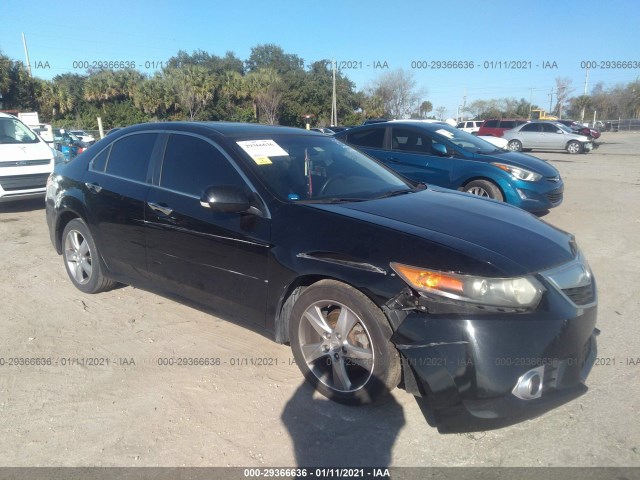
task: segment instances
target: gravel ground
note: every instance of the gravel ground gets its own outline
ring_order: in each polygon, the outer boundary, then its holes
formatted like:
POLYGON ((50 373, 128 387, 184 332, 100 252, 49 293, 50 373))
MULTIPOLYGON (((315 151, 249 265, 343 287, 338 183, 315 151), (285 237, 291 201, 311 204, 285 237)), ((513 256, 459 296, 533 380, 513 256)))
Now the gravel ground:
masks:
POLYGON ((49 240, 42 200, 0 205, 0 242, 2 304, 0 315, 0 427, 0 466, 293 466, 297 465, 366 466, 640 466, 640 335, 640 133, 604 133, 600 148, 589 154, 535 153, 559 168, 566 184, 565 202, 542 219, 575 234, 599 281, 599 361, 588 380, 589 393, 539 418, 502 429, 485 432, 443 435, 427 423, 421 401, 398 389, 386 403, 354 409, 329 402, 304 385, 287 346, 274 344, 265 332, 246 328, 241 319, 220 319, 206 311, 128 286, 90 297, 73 288, 49 240), (164 358, 220 358, 220 365, 186 366, 158 365, 164 358), (52 365, 8 365, 15 358, 51 358, 52 365), (81 359, 99 359, 94 365, 81 359))

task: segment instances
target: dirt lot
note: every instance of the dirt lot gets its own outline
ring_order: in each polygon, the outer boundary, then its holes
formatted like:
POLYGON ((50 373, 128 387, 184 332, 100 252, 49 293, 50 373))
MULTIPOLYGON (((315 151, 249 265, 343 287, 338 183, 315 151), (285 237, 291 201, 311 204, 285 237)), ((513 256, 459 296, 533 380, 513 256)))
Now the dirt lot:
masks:
POLYGON ((599 281, 599 361, 588 381, 588 394, 535 420, 499 430, 469 434, 442 435, 427 423, 419 402, 400 389, 384 404, 363 408, 350 408, 328 402, 305 386, 288 347, 275 344, 265 334, 148 292, 128 287, 93 296, 82 294, 70 284, 61 261, 50 244, 41 201, 0 205, 0 242, 2 304, 0 315, 0 401, 0 466, 290 466, 301 465, 486 466, 640 466, 640 239, 640 133, 606 133, 601 147, 591 154, 574 156, 563 153, 537 153, 558 167, 566 183, 565 203, 543 219, 575 234, 599 281), (166 358, 220 358, 220 365, 198 366, 158 365, 166 358), (15 357, 51 359, 52 365, 8 365, 15 357), (106 364, 80 365, 82 359, 101 359, 106 364), (252 364, 252 359, 265 359, 271 365, 252 364))

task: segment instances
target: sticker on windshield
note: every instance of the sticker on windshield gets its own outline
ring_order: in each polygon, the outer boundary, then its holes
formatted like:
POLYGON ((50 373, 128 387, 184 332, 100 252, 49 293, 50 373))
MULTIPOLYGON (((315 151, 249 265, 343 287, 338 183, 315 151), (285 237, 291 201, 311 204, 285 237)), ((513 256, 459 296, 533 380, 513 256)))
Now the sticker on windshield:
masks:
POLYGON ((289 154, 274 141, 266 139, 268 140, 261 140, 241 141, 235 142, 259 165, 266 165, 272 163, 269 157, 280 156, 286 156, 289 154))
POLYGON ((263 156, 259 156, 257 157, 253 157, 253 161, 254 160, 256 164, 261 165, 265 165, 272 164, 272 161, 267 157, 263 156))
POLYGON ((454 136, 454 134, 453 133, 443 129, 440 129, 435 132, 436 133, 437 133, 448 138, 453 138, 454 136))

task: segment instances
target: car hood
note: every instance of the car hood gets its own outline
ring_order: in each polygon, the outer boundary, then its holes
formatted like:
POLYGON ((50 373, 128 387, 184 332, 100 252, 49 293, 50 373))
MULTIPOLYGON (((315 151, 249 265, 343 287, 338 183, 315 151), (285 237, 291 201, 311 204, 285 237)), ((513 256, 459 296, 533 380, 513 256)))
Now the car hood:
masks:
POLYGON ((547 162, 533 156, 522 153, 507 151, 506 150, 502 153, 492 154, 475 154, 475 158, 490 162, 488 163, 495 162, 504 163, 534 171, 546 177, 554 177, 559 176, 558 170, 553 166, 547 162))
POLYGON ((452 249, 463 250, 474 259, 490 263, 511 275, 520 275, 544 270, 570 261, 575 255, 572 245, 573 236, 550 225, 531 214, 513 206, 452 190, 430 187, 425 191, 388 198, 362 202, 335 204, 309 204, 311 207, 355 218, 443 244, 449 244, 452 249))
POLYGON ((53 153, 50 147, 43 141, 36 142, 38 143, 6 144, 0 144, 0 163, 5 162, 52 159, 53 153))

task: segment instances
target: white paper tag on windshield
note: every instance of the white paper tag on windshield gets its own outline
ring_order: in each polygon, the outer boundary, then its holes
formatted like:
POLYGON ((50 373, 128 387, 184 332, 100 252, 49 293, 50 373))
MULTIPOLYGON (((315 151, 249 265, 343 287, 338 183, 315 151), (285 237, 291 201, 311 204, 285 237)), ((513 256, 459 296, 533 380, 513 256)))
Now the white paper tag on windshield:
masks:
POLYGON ((448 138, 453 138, 454 136, 454 134, 453 133, 443 129, 440 129, 435 132, 436 133, 437 133, 448 138))
POLYGON ((274 141, 268 139, 266 140, 260 140, 240 141, 236 142, 258 165, 271 164, 269 157, 282 156, 286 156, 289 154, 274 141))

